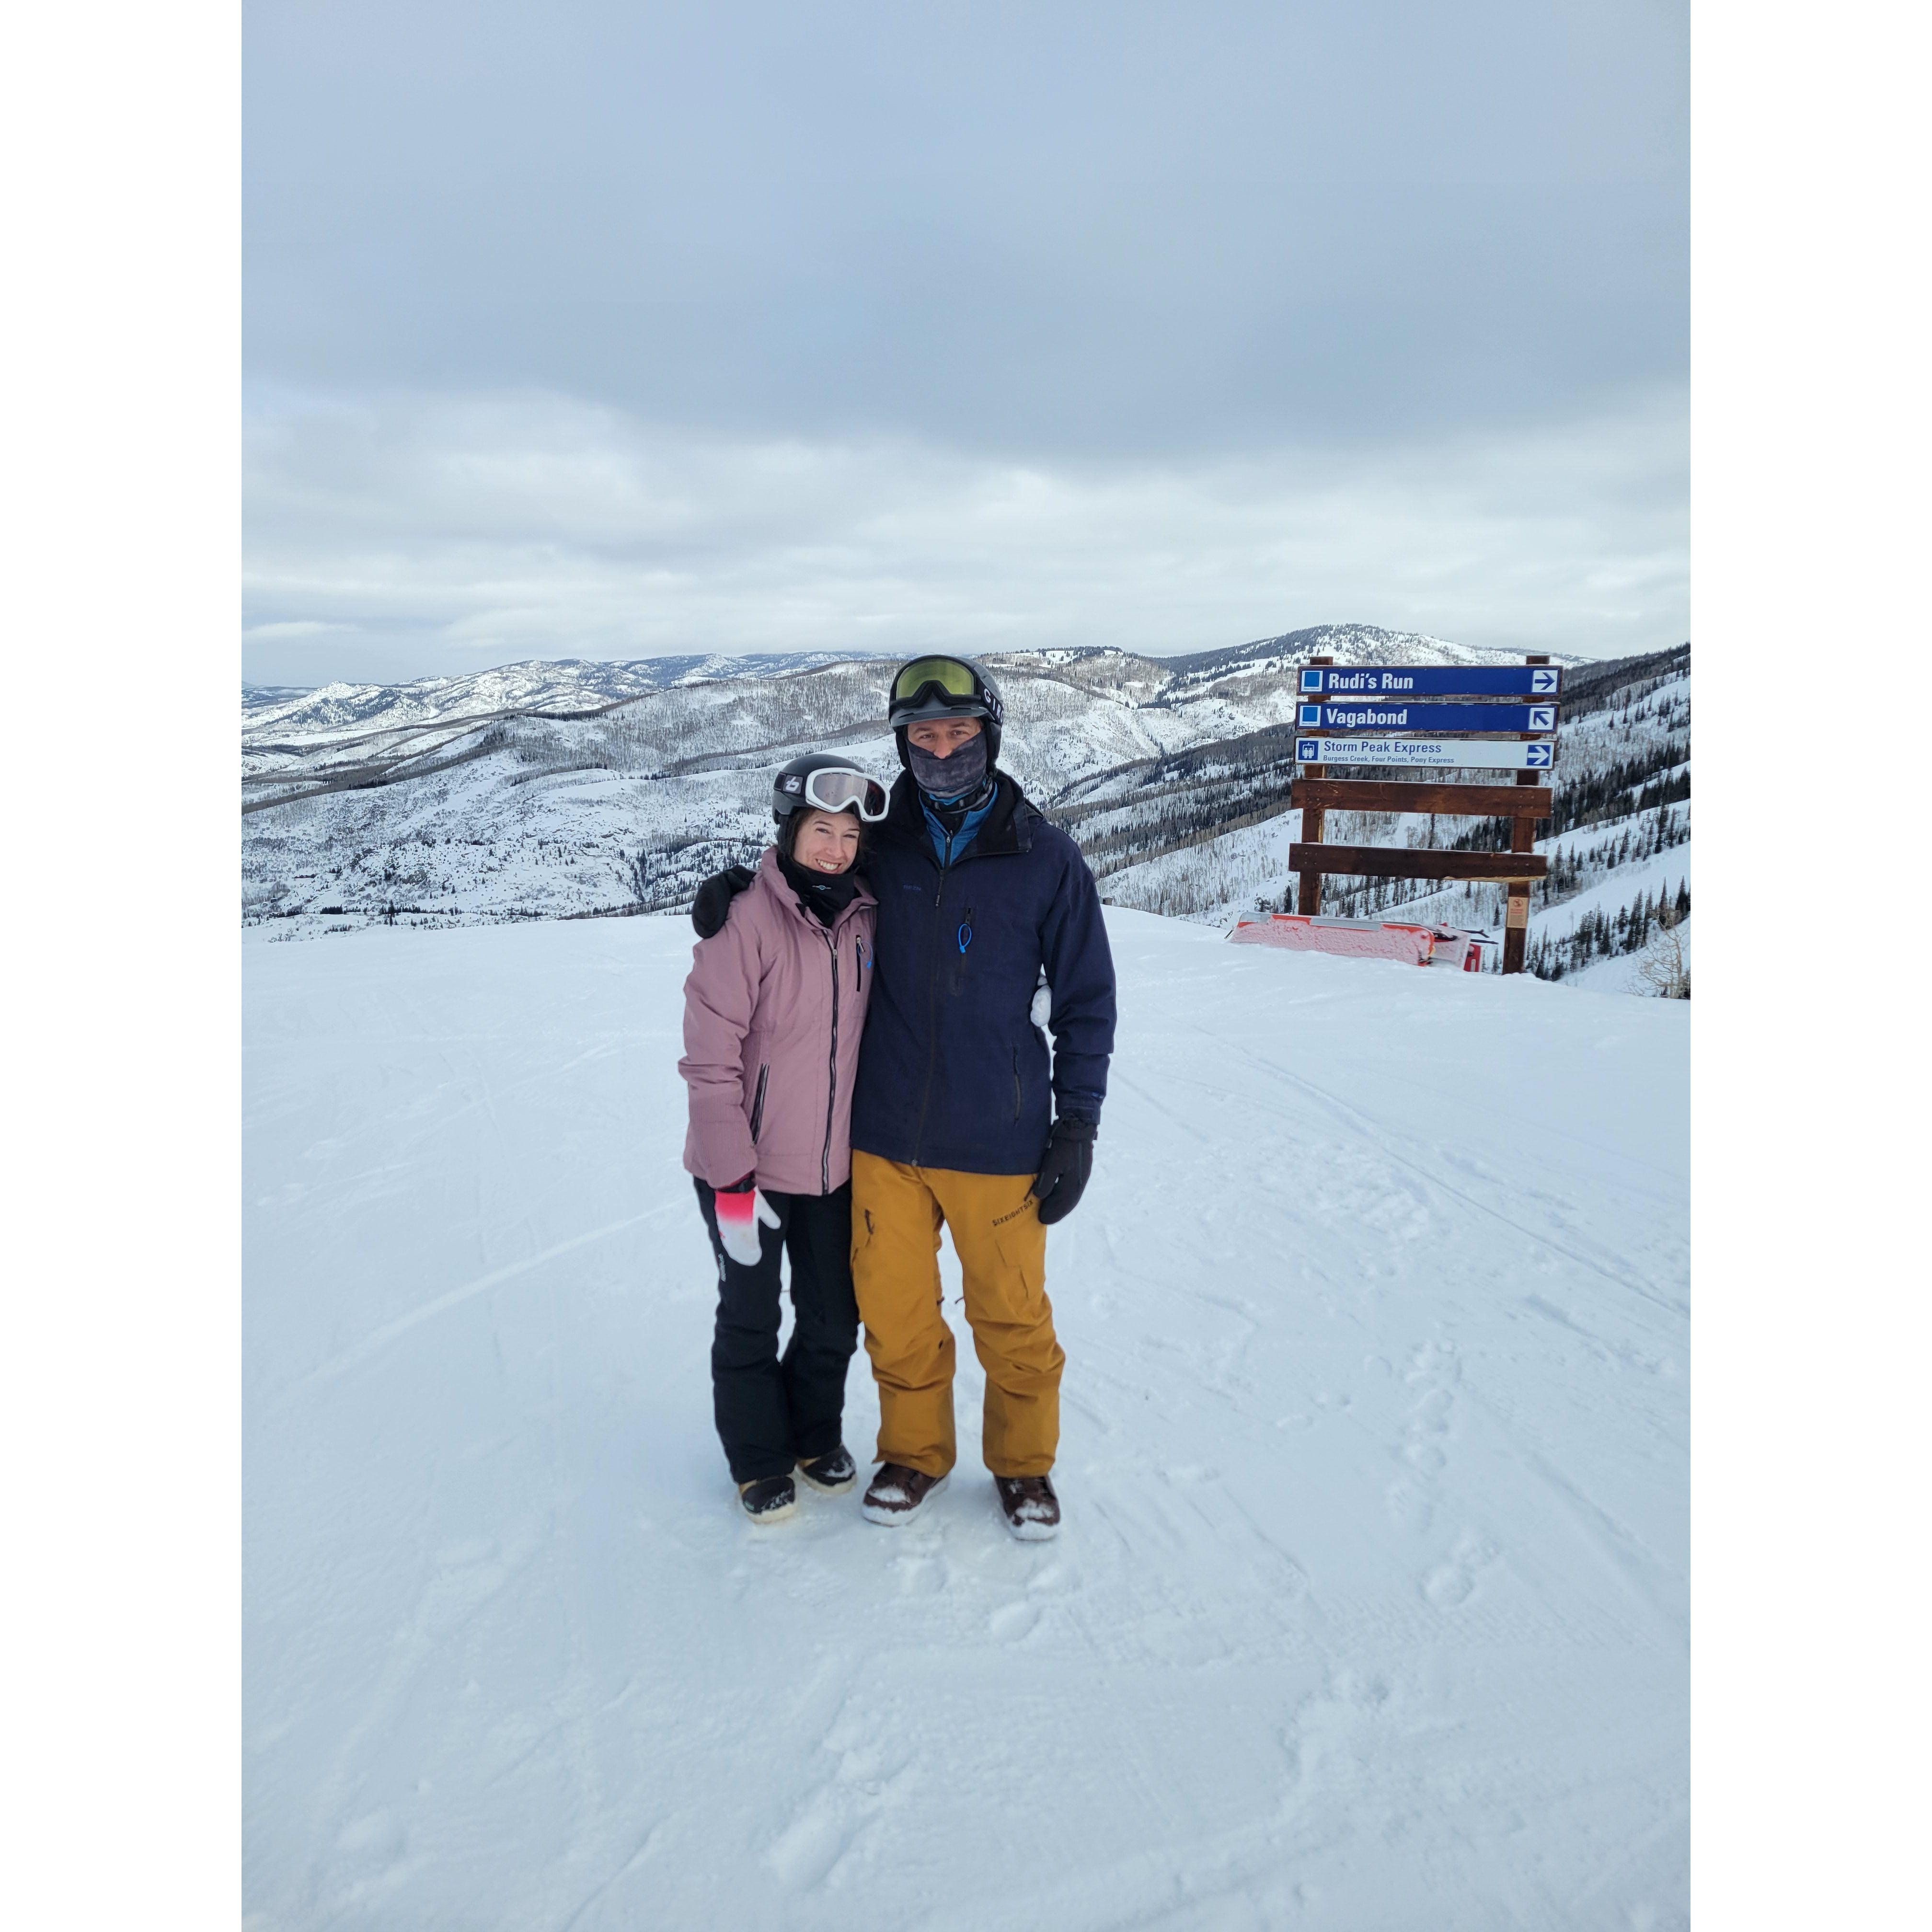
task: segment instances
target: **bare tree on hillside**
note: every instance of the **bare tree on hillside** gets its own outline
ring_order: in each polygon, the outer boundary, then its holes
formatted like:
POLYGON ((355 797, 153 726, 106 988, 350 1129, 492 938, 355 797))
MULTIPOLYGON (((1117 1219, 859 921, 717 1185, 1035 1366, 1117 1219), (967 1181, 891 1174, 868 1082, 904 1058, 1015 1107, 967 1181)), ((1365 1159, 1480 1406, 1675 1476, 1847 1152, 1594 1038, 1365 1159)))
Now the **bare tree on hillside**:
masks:
POLYGON ((1673 908, 1660 903, 1657 914, 1657 928, 1645 949, 1636 968, 1636 978, 1658 998, 1688 1000, 1690 998, 1690 972, 1683 951, 1680 916, 1673 908))

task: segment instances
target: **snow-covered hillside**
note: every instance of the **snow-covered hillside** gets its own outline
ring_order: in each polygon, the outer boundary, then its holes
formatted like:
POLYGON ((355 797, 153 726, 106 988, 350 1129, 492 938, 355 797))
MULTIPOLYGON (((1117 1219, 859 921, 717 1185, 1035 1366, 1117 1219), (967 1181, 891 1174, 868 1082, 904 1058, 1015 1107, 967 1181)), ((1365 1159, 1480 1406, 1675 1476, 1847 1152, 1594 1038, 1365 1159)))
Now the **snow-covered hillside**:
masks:
MULTIPOLYGON (((680 1156, 679 993, 690 939, 680 918, 392 932, 245 949, 246 1924, 261 1932, 443 1925, 520 1932, 728 1927, 734 1932, 1201 1932, 1226 1926, 1668 1932, 1688 1925, 1686 1007, 1229 945, 1202 926, 1114 910, 1121 1032, 1093 1186, 1049 1244, 1050 1287, 1067 1357, 1058 1543, 1014 1544, 970 1458, 927 1523, 877 1530, 845 1497, 762 1533, 738 1518, 710 1420, 706 1362, 714 1276, 680 1156)), ((862 1353, 850 1378, 848 1440, 868 1450, 877 1410, 862 1353)), ((961 1350, 962 1442, 975 1441, 979 1369, 961 1350)))
MULTIPOLYGON (((897 766, 882 718, 880 661, 674 660, 631 664, 524 664, 467 680, 262 695, 244 710, 243 916, 292 938, 384 921, 440 926, 676 907, 709 871, 750 856, 769 836, 769 774, 797 749, 835 746, 885 776, 897 766)), ((1238 914, 1282 905, 1300 814, 1287 812, 1297 668, 1316 654, 1361 664, 1498 660, 1443 640, 1361 626, 1327 626, 1198 656, 1155 660, 1101 648, 994 658, 1010 699, 1004 759, 1034 798, 1080 840, 1110 902, 1227 926, 1238 914)), ((1556 831, 1578 828, 1570 866, 1538 899, 1534 964, 1550 976, 1583 971, 1640 929, 1613 930, 1616 914, 1664 880, 1616 880, 1643 838, 1662 749, 1678 752, 1669 850, 1688 832, 1688 650, 1607 667, 1572 664, 1556 789, 1571 796, 1556 831), (1562 904, 1600 886, 1612 930, 1577 926, 1590 907, 1562 904)), ((1490 831, 1459 821, 1331 820, 1329 836, 1373 843, 1486 838, 1490 831)), ((1499 917, 1496 893, 1482 889, 1417 910, 1484 926, 1499 917)), ((1376 911, 1412 893, 1336 884, 1328 910, 1376 911)), ((1662 870, 1688 892, 1688 850, 1662 870)))

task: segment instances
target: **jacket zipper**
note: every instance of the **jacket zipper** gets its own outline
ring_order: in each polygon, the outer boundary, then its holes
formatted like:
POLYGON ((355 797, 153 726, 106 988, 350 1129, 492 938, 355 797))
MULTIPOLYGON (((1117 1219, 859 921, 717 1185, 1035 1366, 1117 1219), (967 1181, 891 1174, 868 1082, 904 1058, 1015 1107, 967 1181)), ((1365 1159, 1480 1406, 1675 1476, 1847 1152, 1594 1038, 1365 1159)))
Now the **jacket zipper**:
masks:
POLYGON ((936 1065, 938 1037, 937 1017, 938 986, 942 953, 943 903, 948 866, 943 862, 939 865, 938 884, 934 902, 934 913, 932 964, 928 975, 928 1060, 915 1138, 913 1165, 920 1165, 922 1162, 924 1132, 936 1065))
MULTIPOLYGON (((913 1165, 920 1165, 922 1160, 924 1132, 936 1067, 938 1040, 937 1018, 938 986, 944 951, 941 943, 944 895, 952 850, 950 836, 947 842, 948 862, 938 862, 938 876, 934 902, 935 914, 932 962, 928 978, 928 1061, 914 1142, 913 1165)), ((960 857, 960 862, 986 856, 986 848, 981 836, 960 857)), ((1012 849, 1018 853, 1030 850, 1030 842, 1016 844, 1012 849)), ((924 850, 931 850, 931 841, 920 828, 924 850)), ((1017 809, 1011 824, 1017 822, 1017 809)))
POLYGON ((824 933, 827 942, 832 981, 832 1010, 826 1124, 821 1158, 821 1194, 830 1194, 829 1170, 830 1150, 833 1130, 838 1072, 838 1000, 839 978, 837 965, 836 940, 829 928, 824 933))
POLYGON ((750 1133, 755 1148, 758 1140, 770 1071, 769 1063, 760 1064, 756 1088, 754 1105, 750 1119, 750 1133))
POLYGON ((1016 1045, 1012 1055, 1012 1068, 1015 1100, 1014 1121, 1016 1124, 1021 1120, 1023 1109, 1023 1091, 1018 1061, 1018 1052, 1016 1045))

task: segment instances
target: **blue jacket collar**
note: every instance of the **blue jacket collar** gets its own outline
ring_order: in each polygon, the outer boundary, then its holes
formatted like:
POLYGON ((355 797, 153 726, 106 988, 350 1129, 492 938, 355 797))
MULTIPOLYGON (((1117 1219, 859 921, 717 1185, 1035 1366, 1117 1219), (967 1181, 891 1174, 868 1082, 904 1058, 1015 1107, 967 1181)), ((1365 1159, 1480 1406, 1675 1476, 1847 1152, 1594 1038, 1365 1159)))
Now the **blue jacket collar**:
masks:
POLYGON ((997 801, 997 789, 993 796, 967 812, 956 829, 950 830, 922 796, 920 802, 938 862, 943 868, 958 861, 969 849, 997 801))

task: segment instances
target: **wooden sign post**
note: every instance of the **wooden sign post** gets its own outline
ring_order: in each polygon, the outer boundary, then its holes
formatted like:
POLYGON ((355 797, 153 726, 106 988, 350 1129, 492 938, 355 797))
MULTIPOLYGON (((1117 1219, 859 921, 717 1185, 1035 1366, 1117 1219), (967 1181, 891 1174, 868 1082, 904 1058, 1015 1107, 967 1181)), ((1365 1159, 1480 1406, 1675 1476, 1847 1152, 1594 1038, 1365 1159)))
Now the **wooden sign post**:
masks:
MULTIPOLYGON (((1291 785, 1291 804, 1302 811, 1302 838, 1291 847, 1288 863, 1298 877, 1296 912, 1311 915, 1320 912, 1321 879, 1327 874, 1503 883, 1507 889, 1502 970, 1508 974, 1524 970, 1531 886, 1548 874, 1547 860, 1533 851, 1536 826, 1550 815, 1541 773, 1554 767, 1556 713, 1551 707, 1551 734, 1518 733, 1513 740, 1524 748, 1514 785, 1330 779, 1325 764, 1308 761, 1291 785), (1451 852, 1434 849, 1333 846, 1324 842, 1325 812, 1330 807, 1358 812, 1508 818, 1512 823, 1508 853, 1451 852)), ((1460 754, 1490 766, 1516 763, 1508 742, 1450 734, 1426 742, 1352 735, 1348 754, 1356 764, 1376 764, 1378 749, 1393 762, 1454 766, 1460 754)), ((1419 675, 1424 688, 1438 692, 1453 682, 1449 668, 1430 667, 1419 675)), ((1553 692, 1561 674, 1533 671, 1528 685, 1540 696, 1553 692)), ((1298 751, 1331 752, 1336 740, 1324 735, 1298 740, 1298 751)), ((1482 730, 1484 705, 1468 705, 1470 735, 1482 730)), ((1532 668, 1549 665, 1546 654, 1526 658, 1532 668)), ((1333 667, 1332 658, 1314 658, 1308 668, 1333 667)), ((1314 723, 1322 717, 1321 707, 1303 707, 1314 723)))
MULTIPOLYGON (((1512 880, 1508 886, 1502 970, 1505 974, 1522 972, 1525 964, 1531 887, 1527 880, 1520 882, 1512 880)), ((1535 820, 1518 814, 1513 818, 1512 851, 1528 853, 1534 850, 1535 820)), ((1538 774, 1525 770, 1516 774, 1516 786, 1541 788, 1538 774)), ((1526 658, 1531 666, 1549 664, 1548 655, 1537 655, 1526 658)))
MULTIPOLYGON (((1299 870, 1295 910, 1312 916, 1319 914, 1322 874, 1318 869, 1306 868, 1299 870)), ((1296 794, 1298 785, 1292 781, 1291 802, 1303 806, 1302 836, 1304 843, 1321 844, 1324 834, 1326 812, 1320 802, 1304 803, 1296 794)), ((1326 778, 1326 766, 1318 763, 1304 767, 1306 778, 1318 782, 1326 778)), ((1310 667, 1331 667, 1334 662, 1333 656, 1319 656, 1310 658, 1310 667)))

